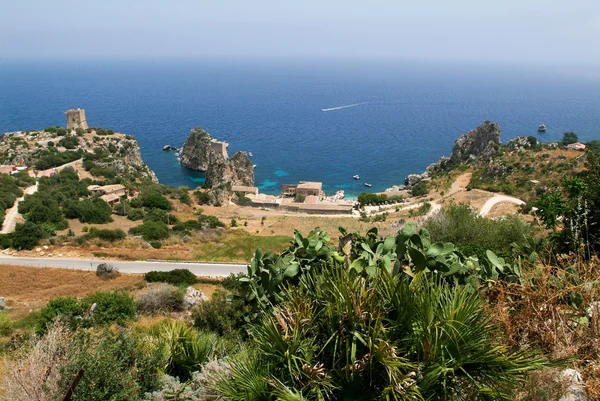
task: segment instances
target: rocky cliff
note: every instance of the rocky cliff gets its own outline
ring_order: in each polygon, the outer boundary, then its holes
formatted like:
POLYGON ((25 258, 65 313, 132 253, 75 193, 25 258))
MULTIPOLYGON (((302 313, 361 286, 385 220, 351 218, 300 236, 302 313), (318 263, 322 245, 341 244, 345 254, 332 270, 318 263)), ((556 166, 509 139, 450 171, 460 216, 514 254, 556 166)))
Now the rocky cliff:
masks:
POLYGON ((408 189, 437 172, 450 169, 454 166, 462 163, 479 162, 483 162, 487 163, 491 162, 501 145, 500 138, 500 126, 496 123, 485 121, 482 125, 462 135, 456 140, 450 158, 442 156, 438 162, 430 164, 423 174, 411 174, 405 178, 404 186, 396 186, 387 189, 390 191, 408 189))
POLYGON ((138 178, 142 180, 149 180, 158 183, 158 180, 155 174, 143 161, 138 143, 134 137, 128 135, 123 137, 107 138, 96 143, 96 147, 100 147, 111 156, 95 163, 102 168, 111 168, 121 173, 123 173, 133 178, 138 178))
POLYGON ((183 166, 190 169, 198 171, 207 171, 208 169, 211 151, 210 143, 213 139, 209 133, 198 127, 192 129, 180 153, 180 161, 183 166))
POLYGON ((492 160, 500 145, 500 125, 487 121, 478 127, 460 136, 455 142, 449 162, 451 166, 476 160, 477 161, 488 162, 492 160))

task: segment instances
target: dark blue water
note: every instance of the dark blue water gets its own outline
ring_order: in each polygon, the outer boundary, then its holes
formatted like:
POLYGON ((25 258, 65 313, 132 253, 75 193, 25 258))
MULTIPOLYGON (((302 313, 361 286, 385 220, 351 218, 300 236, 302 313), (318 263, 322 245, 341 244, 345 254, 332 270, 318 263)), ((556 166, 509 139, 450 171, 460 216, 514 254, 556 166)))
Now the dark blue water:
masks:
POLYGON ((529 71, 492 69, 483 66, 477 67, 336 62, 303 63, 229 60, 184 61, 72 62, 3 62, 0 66, 0 132, 43 128, 50 125, 65 125, 63 111, 75 107, 85 108, 89 126, 100 126, 133 135, 138 139, 144 160, 156 173, 162 184, 194 187, 202 183, 202 175, 180 167, 172 152, 162 152, 163 144, 182 146, 192 126, 200 126, 217 138, 230 142, 230 154, 237 150, 251 151, 256 165, 256 182, 263 192, 278 193, 281 184, 304 180, 323 181, 326 193, 342 188, 349 194, 356 194, 365 189, 362 183, 369 182, 376 191, 400 183, 407 174, 421 171, 430 163, 450 153, 454 139, 488 119, 501 124, 503 141, 522 135, 535 135, 546 140, 560 140, 564 131, 576 131, 581 140, 600 139, 600 82, 529 71), (357 106, 324 112, 320 109, 364 102, 357 106), (536 128, 542 122, 548 126, 548 133, 538 135, 536 128), (352 180, 354 173, 361 176, 360 181, 352 180))

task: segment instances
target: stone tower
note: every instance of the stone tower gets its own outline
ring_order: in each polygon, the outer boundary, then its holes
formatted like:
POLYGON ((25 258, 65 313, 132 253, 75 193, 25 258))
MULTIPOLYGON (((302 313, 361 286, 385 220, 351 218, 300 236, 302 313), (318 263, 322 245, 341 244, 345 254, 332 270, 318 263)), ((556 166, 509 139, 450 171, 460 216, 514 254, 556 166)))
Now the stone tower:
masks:
POLYGON ((65 114, 67 118, 67 129, 74 129, 78 128, 87 129, 88 126, 85 115, 85 110, 80 108, 75 109, 66 110, 65 114))

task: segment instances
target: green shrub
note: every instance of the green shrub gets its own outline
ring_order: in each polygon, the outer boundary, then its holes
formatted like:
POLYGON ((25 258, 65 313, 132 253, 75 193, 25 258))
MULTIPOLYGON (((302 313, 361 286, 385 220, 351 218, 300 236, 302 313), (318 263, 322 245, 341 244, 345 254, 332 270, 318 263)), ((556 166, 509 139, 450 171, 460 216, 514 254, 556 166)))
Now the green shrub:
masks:
POLYGON ((159 241, 151 241, 150 244, 152 247, 152 248, 156 249, 160 249, 162 247, 162 243, 159 241))
POLYGON ((225 224, 220 221, 217 217, 200 214, 198 217, 198 221, 202 228, 212 228, 225 227, 225 224))
POLYGON ((14 323, 6 311, 2 311, 4 312, 0 312, 0 337, 6 337, 11 335, 13 331, 14 327, 14 323))
POLYGON ((57 297, 52 299, 41 309, 36 332, 40 334, 45 333, 50 324, 55 320, 58 319, 68 324, 73 328, 80 322, 80 318, 84 315, 87 310, 87 308, 83 305, 74 297, 57 297))
POLYGON ((45 236, 42 230, 37 224, 27 221, 23 224, 17 223, 16 226, 15 231, 12 235, 11 241, 12 243, 12 247, 16 249, 28 250, 32 249, 39 244, 39 241, 45 236))
POLYGON ((169 237, 169 232, 168 227, 165 223, 153 221, 149 221, 136 227, 134 227, 129 230, 131 234, 136 235, 141 235, 145 240, 150 241, 160 240, 165 239, 169 237))
POLYGON ((160 209, 168 211, 172 210, 172 205, 170 201, 160 193, 160 191, 156 189, 152 189, 140 195, 141 204, 145 207, 152 209, 160 209))
POLYGON ((98 325, 111 324, 115 323, 123 325, 134 317, 136 308, 134 300, 126 293, 114 291, 109 291, 105 292, 97 292, 84 298, 80 303, 88 308, 95 304, 96 305, 90 317, 93 324, 98 325))
POLYGON ((178 222, 178 218, 172 214, 170 214, 164 210, 160 209, 151 209, 147 211, 143 218, 144 223, 151 221, 161 222, 167 224, 175 224, 178 222))
POLYGON ((145 313, 154 313, 175 312, 183 310, 183 302, 185 293, 185 289, 177 287, 164 283, 160 283, 149 288, 136 299, 138 311, 145 313))
POLYGON ((199 371, 203 365, 211 358, 214 358, 219 351, 222 351, 222 341, 220 341, 216 334, 198 332, 193 328, 187 326, 185 322, 177 321, 168 321, 160 326, 156 334, 162 354, 165 356, 166 364, 165 370, 167 374, 177 377, 182 381, 189 380, 193 372, 199 371))
POLYGON ((75 149, 79 144, 77 137, 73 136, 69 136, 61 139, 58 143, 59 146, 63 146, 67 149, 75 149))
POLYGON ((245 323, 244 318, 244 310, 242 300, 227 301, 227 294, 223 291, 216 290, 213 294, 210 300, 200 303, 193 313, 194 326, 200 329, 218 333, 220 335, 232 335, 240 331, 245 323))
POLYGON ((429 193, 429 189, 427 183, 423 181, 422 181, 417 184, 411 188, 411 194, 416 197, 423 196, 427 195, 429 193))
POLYGON ((188 286, 197 283, 198 279, 192 272, 187 269, 176 269, 169 271, 153 271, 149 272, 144 275, 144 279, 149 282, 162 282, 178 286, 183 285, 188 286))
POLYGON ((95 237, 105 241, 113 242, 124 239, 126 237, 126 233, 120 229, 98 229, 87 235, 90 239, 95 237))
POLYGON ((211 200, 210 195, 206 192, 201 191, 197 190, 197 191, 193 193, 196 195, 197 200, 198 204, 202 205, 206 205, 210 204, 211 200))
POLYGON ((379 204, 385 202, 388 198, 387 194, 383 194, 369 193, 362 192, 364 193, 359 194, 357 199, 359 203, 361 206, 369 204, 379 204))
POLYGON ((80 331, 75 334, 74 347, 69 363, 62 371, 63 380, 60 387, 66 389, 79 370, 84 370, 85 373, 75 390, 73 400, 78 401, 119 400, 141 400, 146 392, 153 391, 159 387, 159 369, 164 362, 159 349, 150 347, 145 344, 137 342, 135 337, 123 329, 115 331, 107 329, 97 333, 91 333, 80 331))
POLYGON ((127 211, 127 217, 129 220, 136 221, 143 219, 144 215, 143 209, 139 208, 129 208, 127 211))

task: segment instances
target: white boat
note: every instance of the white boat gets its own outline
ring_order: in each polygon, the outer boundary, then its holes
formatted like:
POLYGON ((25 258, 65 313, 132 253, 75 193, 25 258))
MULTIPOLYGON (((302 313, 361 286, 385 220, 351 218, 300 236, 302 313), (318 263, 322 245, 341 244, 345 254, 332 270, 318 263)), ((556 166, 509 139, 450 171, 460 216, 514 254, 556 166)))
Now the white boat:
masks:
POLYGON ((360 178, 359 175, 355 175, 354 174, 353 179, 358 180, 360 178))
POLYGON ((538 128, 538 132, 546 132, 547 130, 547 126, 546 128, 545 124, 540 124, 538 128))
POLYGON ((248 152, 248 156, 250 157, 254 157, 253 156, 252 152, 248 152))
POLYGON ((368 183, 363 184, 367 187, 372 187, 372 185, 368 183))

